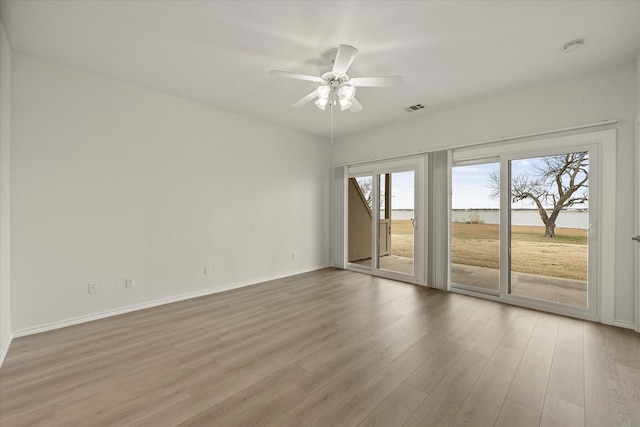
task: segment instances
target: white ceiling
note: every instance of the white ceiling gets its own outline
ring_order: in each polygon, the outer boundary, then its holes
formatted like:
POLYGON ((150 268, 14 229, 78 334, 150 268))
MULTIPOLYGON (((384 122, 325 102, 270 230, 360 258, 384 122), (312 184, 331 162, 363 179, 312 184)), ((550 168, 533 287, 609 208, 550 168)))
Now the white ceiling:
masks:
POLYGON ((360 88, 356 96, 365 109, 359 113, 335 112, 335 139, 390 124, 408 120, 451 107, 526 88, 543 82, 577 76, 633 61, 640 50, 640 1, 409 1, 344 2, 292 1, 5 1, 0 6, 2 20, 13 49, 59 61, 139 85, 206 103, 220 108, 317 135, 329 136, 329 111, 320 111, 311 103, 295 110, 289 106, 315 88, 312 82, 275 78, 267 73, 273 69, 318 75, 332 68, 322 54, 342 43, 358 47, 360 51, 349 71, 350 77, 396 75, 405 76, 404 85, 396 88, 360 88), (586 39, 583 49, 568 55, 562 52, 563 44, 578 37, 586 39), (419 102, 429 108, 408 114, 404 108, 419 102))

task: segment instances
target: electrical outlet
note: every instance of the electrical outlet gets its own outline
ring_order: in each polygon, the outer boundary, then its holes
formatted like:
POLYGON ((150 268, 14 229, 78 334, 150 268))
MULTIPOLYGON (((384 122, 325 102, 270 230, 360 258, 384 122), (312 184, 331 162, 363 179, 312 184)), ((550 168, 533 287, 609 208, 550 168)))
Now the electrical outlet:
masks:
POLYGON ((88 287, 88 290, 89 294, 94 294, 98 292, 98 285, 95 283, 90 283, 88 287))
POLYGON ((132 278, 126 278, 126 288, 133 288, 135 286, 135 282, 134 278, 130 277, 132 278))
POLYGON ((204 274, 206 275, 210 275, 211 273, 211 267, 209 266, 204 266, 204 274))

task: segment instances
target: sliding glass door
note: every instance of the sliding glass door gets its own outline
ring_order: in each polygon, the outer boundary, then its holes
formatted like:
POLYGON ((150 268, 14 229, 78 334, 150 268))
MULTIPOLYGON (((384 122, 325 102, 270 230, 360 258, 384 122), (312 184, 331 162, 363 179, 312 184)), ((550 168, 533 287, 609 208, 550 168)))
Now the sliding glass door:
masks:
POLYGON ((491 185, 493 179, 499 181, 500 163, 493 160, 482 160, 482 161, 457 165, 452 168, 451 255, 451 281, 457 286, 495 295, 499 294, 500 270, 500 194, 491 185))
POLYGON ((594 196, 590 190, 589 150, 509 160, 510 222, 510 259, 509 294, 582 308, 588 308, 588 281, 589 250, 588 231, 591 224, 589 206, 594 196))
POLYGON ((594 243, 597 209, 589 209, 598 204, 597 145, 564 146, 558 145, 542 150, 505 153, 490 158, 480 157, 483 150, 477 150, 478 158, 453 161, 451 170, 450 253, 450 286, 461 291, 488 294, 506 301, 561 312, 596 314, 595 295, 597 248, 594 243))
POLYGON ((423 237, 418 235, 418 229, 423 222, 422 201, 426 198, 419 190, 423 172, 424 158, 372 164, 364 166, 351 167, 348 182, 348 264, 350 268, 367 271, 377 275, 414 282, 421 282, 424 270, 424 260, 422 255, 423 237))
POLYGON ((379 174, 380 214, 379 220, 378 257, 378 268, 385 270, 414 276, 415 240, 415 171, 410 170, 398 172, 379 174))

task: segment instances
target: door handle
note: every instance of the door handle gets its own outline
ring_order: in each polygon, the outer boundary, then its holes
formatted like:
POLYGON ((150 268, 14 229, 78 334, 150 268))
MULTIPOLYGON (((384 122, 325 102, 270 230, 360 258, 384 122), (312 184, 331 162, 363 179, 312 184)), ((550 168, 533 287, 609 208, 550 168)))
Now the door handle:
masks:
POLYGON ((632 241, 633 240, 640 243, 640 235, 634 237, 632 237, 632 241))

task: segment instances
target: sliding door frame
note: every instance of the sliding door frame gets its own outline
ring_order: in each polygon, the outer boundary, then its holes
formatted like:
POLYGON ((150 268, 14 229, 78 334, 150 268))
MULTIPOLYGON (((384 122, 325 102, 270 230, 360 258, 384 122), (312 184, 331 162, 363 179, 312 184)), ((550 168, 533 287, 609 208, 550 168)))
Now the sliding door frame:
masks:
MULTIPOLYGON (((373 199, 372 244, 372 263, 371 268, 362 267, 345 260, 345 265, 351 270, 371 274, 377 276, 423 285, 425 280, 427 254, 425 242, 427 233, 426 190, 427 186, 426 171, 426 155, 417 156, 387 161, 381 161, 348 166, 345 178, 346 183, 350 178, 368 175, 373 177, 372 191, 374 195, 373 199), (411 275, 390 270, 382 269, 376 267, 379 257, 379 230, 380 212, 379 197, 380 191, 378 178, 380 174, 395 173, 405 171, 414 171, 414 214, 415 218, 414 243, 413 274, 411 275)), ((348 219, 348 204, 345 204, 344 215, 348 219)), ((348 232, 343 235, 348 248, 348 232)))
MULTIPOLYGON (((501 157, 501 177, 500 200, 500 292, 498 296, 483 294, 452 286, 451 279, 448 287, 451 291, 575 317, 598 321, 609 324, 614 324, 615 284, 615 191, 600 191, 596 196, 595 203, 589 205, 590 212, 594 211, 598 222, 591 231, 589 245, 594 244, 595 265, 588 266, 593 273, 590 294, 589 308, 585 310, 580 308, 507 294, 510 276, 509 255, 509 233, 503 232, 510 230, 510 188, 509 161, 514 159, 550 155, 562 152, 583 151, 587 146, 596 161, 590 163, 590 176, 594 170, 595 180, 589 184, 601 189, 615 189, 615 160, 616 132, 614 129, 538 140, 534 139, 523 142, 472 147, 452 151, 451 164, 478 159, 497 157, 501 157)), ((449 201, 449 213, 451 210, 451 195, 449 201)), ((449 233, 451 236, 451 223, 449 219, 449 233)))
MULTIPOLYGON (((501 275, 501 269, 503 261, 502 256, 499 255, 500 286, 497 291, 493 289, 486 289, 481 287, 466 283, 455 282, 451 280, 452 276, 451 272, 452 256, 451 258, 452 238, 451 217, 449 223, 448 266, 449 288, 453 288, 498 297, 502 288, 503 281, 501 275)), ((453 186, 453 167, 459 167, 479 165, 494 163, 500 164, 500 156, 495 156, 466 160, 459 160, 454 163, 449 155, 450 159, 449 176, 450 174, 449 185, 449 215, 451 216, 453 197, 452 184, 453 186)), ((500 198, 499 219, 498 223, 500 231, 499 238, 500 254, 503 246, 501 229, 502 217, 502 191, 500 191, 500 198)), ((502 176, 502 167, 500 170, 500 176, 502 176)))
POLYGON ((596 319, 598 311, 597 285, 598 281, 598 241, 597 237, 599 226, 598 218, 600 209, 599 196, 600 192, 599 177, 598 145, 593 143, 586 145, 561 145, 553 149, 539 149, 503 156, 501 160, 501 176, 505 176, 501 181, 501 267, 501 278, 500 297, 506 302, 518 305, 530 304, 541 305, 547 311, 553 311, 578 317, 596 319), (517 160, 559 155, 574 152, 582 152, 589 151, 589 200, 589 221, 587 230, 588 254, 587 300, 588 304, 586 308, 576 307, 562 304, 547 300, 538 300, 528 297, 513 294, 511 290, 512 280, 511 257, 511 216, 512 212, 511 203, 511 162, 517 160))
MULTIPOLYGON (((635 209, 635 235, 632 237, 636 238, 640 236, 640 114, 635 123, 635 209)), ((635 311, 635 323, 634 328, 636 332, 640 332, 640 241, 634 241, 634 248, 635 258, 634 265, 635 311)))

